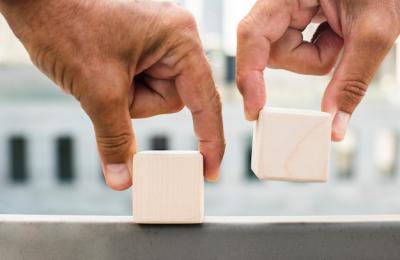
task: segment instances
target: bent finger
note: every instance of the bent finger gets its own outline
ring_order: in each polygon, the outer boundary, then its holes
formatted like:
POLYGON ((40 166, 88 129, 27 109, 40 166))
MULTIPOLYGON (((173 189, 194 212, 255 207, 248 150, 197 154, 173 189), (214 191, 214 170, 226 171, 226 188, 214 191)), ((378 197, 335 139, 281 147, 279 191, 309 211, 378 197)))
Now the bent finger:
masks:
POLYGON ((355 33, 345 41, 344 48, 344 54, 334 75, 325 92, 322 104, 322 110, 331 113, 334 117, 332 128, 332 140, 339 141, 344 138, 350 118, 358 104, 360 103, 367 90, 368 86, 373 78, 382 61, 390 49, 397 35, 384 33, 380 29, 366 28, 364 24, 360 24, 353 27, 355 33))
POLYGON ((192 114, 193 120, 194 130, 199 141, 199 149, 204 157, 204 169, 206 179, 210 181, 216 181, 219 176, 220 166, 225 148, 225 144, 222 119, 222 111, 220 98, 213 80, 210 67, 205 56, 200 46, 195 51, 186 57, 184 68, 176 80, 176 85, 178 92, 184 103, 188 107, 192 114))
POLYGON ((166 114, 173 113, 180 111, 184 105, 176 89, 174 81, 170 80, 163 80, 155 79, 147 76, 135 83, 135 90, 133 102, 130 108, 130 114, 132 118, 145 118, 154 116, 162 114, 166 114))
POLYGON ((318 28, 311 42, 307 42, 303 40, 303 36, 301 31, 294 29, 288 29, 284 36, 278 41, 272 45, 269 63, 268 66, 270 67, 289 70, 294 72, 303 74, 322 75, 326 74, 331 71, 335 63, 343 45, 343 40, 331 29, 327 23, 323 23, 318 28))

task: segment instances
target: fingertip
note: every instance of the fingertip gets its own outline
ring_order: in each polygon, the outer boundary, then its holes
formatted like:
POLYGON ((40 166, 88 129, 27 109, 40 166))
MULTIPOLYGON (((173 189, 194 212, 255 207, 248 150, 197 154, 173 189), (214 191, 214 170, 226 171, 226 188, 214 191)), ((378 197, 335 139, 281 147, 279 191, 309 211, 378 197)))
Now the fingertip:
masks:
POLYGON ((218 181, 220 177, 220 172, 221 162, 224 154, 225 148, 225 141, 219 141, 217 142, 201 142, 199 148, 199 149, 203 156, 204 160, 204 176, 206 181, 214 183, 218 181))
POLYGON ((205 178, 207 182, 214 183, 218 182, 220 178, 220 176, 219 172, 215 172, 217 173, 207 174, 206 174, 205 178))
POLYGON ((219 180, 220 176, 220 171, 221 163, 223 155, 223 149, 221 152, 207 153, 203 153, 204 155, 204 174, 206 181, 212 182, 216 182, 219 180))
POLYGON ((246 100, 245 103, 245 116, 246 120, 250 121, 254 121, 258 119, 259 115, 259 113, 263 108, 265 105, 265 98, 261 98, 263 99, 258 99, 246 100))
POLYGON ((250 121, 254 121, 258 119, 258 112, 254 112, 247 110, 245 112, 245 116, 246 120, 250 121))
POLYGON ((111 188, 115 190, 120 191, 128 189, 132 184, 131 169, 128 164, 108 164, 103 168, 103 172, 105 177, 106 184, 111 188))
POLYGON ((339 142, 343 141, 344 137, 345 136, 340 136, 333 132, 332 132, 331 136, 331 140, 334 142, 339 142))
POLYGON ((213 158, 205 158, 205 170, 204 172, 205 180, 212 183, 218 182, 220 177, 220 169, 221 159, 213 158))
POLYGON ((347 129, 350 119, 350 114, 342 111, 338 111, 335 115, 332 126, 332 140, 338 142, 343 140, 346 134, 347 129))

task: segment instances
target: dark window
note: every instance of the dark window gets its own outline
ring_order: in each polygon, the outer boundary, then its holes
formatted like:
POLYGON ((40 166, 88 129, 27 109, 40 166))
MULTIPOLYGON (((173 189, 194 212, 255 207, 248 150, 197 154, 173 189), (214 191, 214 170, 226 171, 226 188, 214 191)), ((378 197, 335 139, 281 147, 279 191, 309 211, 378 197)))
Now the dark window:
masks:
POLYGON ((249 140, 247 143, 245 151, 246 152, 245 157, 245 170, 246 178, 249 179, 253 180, 257 179, 256 175, 254 173, 251 168, 252 149, 252 142, 250 137, 249 140))
POLYGON ((21 136, 16 136, 9 139, 9 153, 10 157, 9 164, 9 174, 11 181, 18 183, 22 183, 26 181, 28 177, 27 170, 27 158, 26 153, 27 143, 25 138, 21 136))
POLYGON ((160 135, 158 136, 154 136, 151 140, 151 150, 168 150, 169 148, 169 140, 167 136, 160 135))
POLYGON ((235 56, 226 56, 226 74, 225 79, 228 84, 231 83, 233 83, 235 80, 236 61, 236 60, 235 56))
POLYGON ((75 173, 74 172, 74 168, 73 145, 73 140, 69 137, 59 137, 56 141, 56 147, 57 163, 56 168, 57 176, 59 181, 65 183, 72 182, 74 178, 75 173))

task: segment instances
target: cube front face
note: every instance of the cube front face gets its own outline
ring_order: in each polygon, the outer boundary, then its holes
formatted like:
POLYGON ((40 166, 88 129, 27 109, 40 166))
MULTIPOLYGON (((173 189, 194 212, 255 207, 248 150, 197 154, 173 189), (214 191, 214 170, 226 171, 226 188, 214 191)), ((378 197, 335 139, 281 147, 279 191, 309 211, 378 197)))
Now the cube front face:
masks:
POLYGON ((149 151, 136 154, 134 158, 133 175, 133 209, 134 221, 137 223, 158 223, 162 224, 185 223, 199 223, 203 222, 204 210, 204 188, 203 165, 203 156, 198 152, 149 151))
POLYGON ((259 119, 255 125, 253 135, 252 169, 260 179, 265 179, 289 181, 320 182, 326 181, 328 172, 328 165, 330 152, 331 122, 331 117, 328 113, 312 111, 288 109, 269 108, 265 108, 260 112, 259 119))

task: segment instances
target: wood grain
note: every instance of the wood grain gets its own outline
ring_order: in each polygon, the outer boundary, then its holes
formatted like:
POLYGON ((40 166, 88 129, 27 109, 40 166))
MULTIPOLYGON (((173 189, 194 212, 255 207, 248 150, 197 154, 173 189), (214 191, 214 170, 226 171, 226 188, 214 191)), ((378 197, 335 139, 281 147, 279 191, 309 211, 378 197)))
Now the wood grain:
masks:
POLYGON ((134 221, 137 223, 156 223, 160 224, 185 223, 199 223, 203 222, 204 208, 204 188, 203 165, 203 157, 199 152, 183 151, 148 151, 136 154, 134 158, 133 189, 133 209, 134 221))
POLYGON ((277 108, 264 108, 260 113, 259 118, 254 127, 253 138, 252 163, 252 169, 260 179, 264 179, 288 181, 319 182, 323 182, 327 180, 330 151, 331 121, 331 115, 327 113, 317 111, 277 108))

